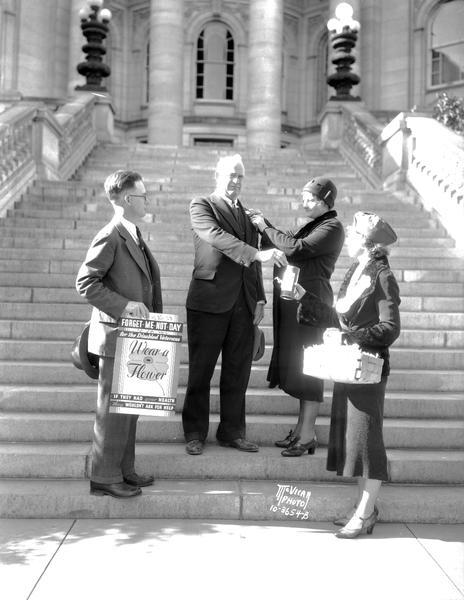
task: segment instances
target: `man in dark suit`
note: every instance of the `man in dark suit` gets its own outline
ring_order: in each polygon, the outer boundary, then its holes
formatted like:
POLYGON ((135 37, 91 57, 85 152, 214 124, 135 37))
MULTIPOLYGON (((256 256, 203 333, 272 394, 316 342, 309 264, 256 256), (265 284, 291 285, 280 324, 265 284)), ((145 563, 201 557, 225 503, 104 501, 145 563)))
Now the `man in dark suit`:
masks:
POLYGON ((90 488, 91 494, 127 498, 141 494, 141 487, 153 484, 154 477, 149 475, 138 475, 134 468, 137 415, 115 414, 109 412, 109 405, 114 363, 115 348, 118 330, 117 322, 120 317, 148 318, 150 312, 162 312, 162 302, 159 267, 142 238, 136 223, 141 221, 147 212, 149 202, 142 178, 137 172, 119 170, 110 175, 105 182, 105 192, 114 209, 114 217, 94 238, 77 276, 76 289, 93 307, 89 333, 88 351, 99 356, 99 375, 97 404, 92 451, 92 462, 90 488))
POLYGON ((263 251, 258 250, 258 235, 239 200, 244 171, 240 155, 221 157, 216 168, 216 189, 212 195, 194 199, 189 207, 195 248, 194 268, 186 302, 189 356, 189 375, 182 417, 187 453, 201 455, 208 432, 209 417, 210 383, 219 354, 222 351, 222 364, 220 381, 220 422, 215 436, 220 445, 248 452, 257 452, 258 446, 245 439, 245 395, 251 370, 254 328, 263 318, 265 299, 260 263, 269 261, 281 265, 287 264, 284 254, 278 249, 263 251))

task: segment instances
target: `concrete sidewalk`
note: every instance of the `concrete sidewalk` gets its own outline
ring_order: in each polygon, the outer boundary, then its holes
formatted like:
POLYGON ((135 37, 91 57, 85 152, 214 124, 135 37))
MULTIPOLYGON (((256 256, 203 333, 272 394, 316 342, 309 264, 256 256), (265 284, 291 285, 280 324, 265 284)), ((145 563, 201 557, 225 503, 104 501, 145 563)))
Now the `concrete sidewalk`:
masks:
POLYGON ((124 520, 82 519, 70 520, 0 519, 0 597, 4 600, 117 600, 137 598, 181 600, 296 599, 333 600, 343 598, 361 600, 464 600, 464 525, 378 524, 372 536, 363 536, 355 540, 339 540, 333 534, 338 528, 329 523, 257 521, 154 520, 150 519, 124 520))

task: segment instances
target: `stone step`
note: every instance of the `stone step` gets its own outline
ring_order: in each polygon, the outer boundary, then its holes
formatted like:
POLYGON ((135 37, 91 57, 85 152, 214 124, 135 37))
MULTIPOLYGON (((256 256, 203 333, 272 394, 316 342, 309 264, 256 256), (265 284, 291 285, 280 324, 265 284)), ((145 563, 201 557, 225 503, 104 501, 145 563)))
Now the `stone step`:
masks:
MULTIPOLYGON (((169 262, 170 257, 177 262, 181 260, 189 260, 193 253, 193 244, 187 243, 181 246, 171 243, 165 244, 159 240, 150 240, 149 247, 161 265, 164 261, 169 262)), ((414 247, 393 247, 390 256, 390 261, 395 263, 396 257, 416 257, 420 253, 421 258, 454 258, 458 256, 455 248, 439 247, 426 247, 422 248, 414 247)), ((58 255, 61 260, 81 262, 84 258, 87 248, 83 243, 81 248, 60 248, 60 252, 57 254, 57 248, 40 248, 40 255, 41 259, 56 259, 58 255)), ((38 251, 38 247, 32 248, 4 247, 1 254, 3 260, 32 260, 37 259, 38 251)), ((347 251, 343 249, 340 257, 348 257, 347 251)))
MULTIPOLYGON (((77 293, 75 289, 65 288, 26 287, 8 286, 0 286, 0 301, 11 302, 22 302, 45 303, 53 302, 68 303, 85 302, 77 293)), ((464 311, 464 297, 451 296, 453 297, 407 296, 401 287, 402 302, 401 311, 414 311, 435 312, 439 311, 454 312, 464 311)), ((163 302, 168 305, 181 305, 185 303, 188 285, 187 280, 184 289, 178 290, 171 290, 162 279, 163 289, 163 302)), ((270 293, 270 283, 266 290, 270 293)), ((270 302, 267 309, 271 310, 270 302)))
MULTIPOLYGON (((0 248, 7 249, 14 251, 33 251, 37 252, 37 248, 54 256, 53 251, 58 249, 65 251, 76 251, 75 257, 84 256, 89 244, 89 240, 80 238, 64 239, 54 238, 46 239, 42 237, 38 238, 27 236, 4 237, 0 238, 0 248)), ((441 248, 448 248, 452 257, 455 253, 453 240, 449 238, 422 238, 413 237, 411 238, 403 238, 399 244, 395 244, 393 256, 396 254, 401 254, 401 249, 406 250, 408 254, 415 251, 417 254, 437 250, 441 248)), ((148 233, 146 239, 153 252, 160 250, 168 251, 172 250, 181 253, 191 253, 191 248, 187 243, 185 251, 183 246, 180 246, 178 241, 174 241, 168 237, 163 236, 163 234, 155 235, 148 233)))
MULTIPOLYGON (((0 306, 0 319, 36 320, 75 321, 85 322, 89 319, 91 310, 87 304, 80 302, 75 304, 19 302, 3 302, 0 306)), ((464 330, 464 314, 457 312, 429 312, 403 311, 401 317, 403 329, 464 330)), ((167 304, 164 308, 164 312, 178 315, 182 322, 186 322, 186 311, 184 305, 171 305, 167 304)), ((266 310, 263 321, 263 325, 272 325, 272 315, 270 310, 266 310)))
MULTIPOLYGON (((27 259, 23 260, 11 259, 0 259, 0 272, 19 272, 68 273, 77 273, 85 254, 81 260, 75 261, 59 260, 59 254, 55 259, 42 260, 27 259)), ((457 257, 441 258, 412 256, 408 257, 397 256, 391 260, 391 266, 394 271, 401 269, 408 270, 432 270, 457 271, 461 276, 463 269, 463 260, 457 257)), ((161 271, 191 276, 193 261, 193 251, 186 260, 182 260, 177 256, 170 253, 157 253, 157 258, 160 258, 160 267, 161 271)), ((336 269, 338 278, 345 273, 352 261, 346 256, 341 256, 338 260, 336 269)), ((264 274, 270 273, 270 267, 267 266, 264 274)))
MULTIPOLYGON (((194 164, 178 164, 174 171, 167 163, 164 168, 153 169, 153 164, 147 161, 137 162, 134 166, 148 183, 153 182, 171 183, 179 189, 189 184, 194 185, 201 185, 208 189, 212 186, 214 178, 215 161, 210 160, 194 164)), ((246 167, 245 186, 250 189, 255 188, 266 182, 280 188, 301 189, 311 176, 303 163, 289 167, 279 162, 274 165, 262 165, 262 163, 251 163, 246 167)), ((321 162, 319 165, 313 164, 313 176, 322 175, 331 178, 339 189, 346 190, 347 182, 353 181, 362 189, 368 188, 358 175, 347 165, 339 164, 334 168, 330 164, 321 162)), ((103 182, 107 175, 114 169, 114 165, 91 163, 86 168, 84 181, 91 182, 92 186, 96 187, 97 182, 103 182)))
MULTIPOLYGON (((66 204, 51 206, 31 198, 8 210, 6 220, 17 219, 21 222, 25 219, 36 220, 40 223, 52 220, 64 221, 81 220, 88 222, 94 218, 96 222, 109 220, 114 212, 105 197, 96 197, 90 201, 83 203, 70 205, 66 204)), ((275 219, 286 218, 292 212, 297 216, 304 216, 300 201, 284 196, 267 194, 256 197, 250 198, 250 206, 261 209, 269 220, 277 225, 275 219)), ((185 211, 188 207, 192 196, 180 199, 173 193, 152 192, 151 197, 151 209, 164 214, 176 213, 179 219, 188 217, 185 211)), ((395 204, 391 203, 382 208, 382 215, 385 220, 400 219, 403 215, 406 219, 417 218, 422 219, 425 224, 431 220, 430 214, 420 210, 414 205, 395 204)), ((337 211, 339 218, 343 221, 346 216, 352 216, 359 208, 359 204, 353 204, 351 195, 337 201, 337 211)), ((378 208, 377 203, 371 200, 362 202, 363 210, 378 208)))
MULTIPOLYGON (((71 238, 91 241, 98 228, 93 228, 85 227, 81 222, 79 228, 75 229, 69 228, 69 222, 67 227, 52 227, 54 229, 36 228, 32 225, 28 227, 24 226, 20 227, 5 223, 1 228, 2 233, 2 237, 26 237, 32 235, 37 239, 37 244, 41 243, 40 238, 57 238, 66 239, 71 238)), ((144 231, 144 238, 149 240, 158 237, 168 240, 175 240, 190 241, 192 238, 190 225, 186 222, 157 220, 156 223, 149 224, 143 227, 144 231), (146 236, 146 231, 149 231, 151 235, 146 236)), ((416 237, 417 239, 440 238, 444 237, 442 229, 422 229, 418 227, 410 227, 394 227, 399 238, 405 237, 409 238, 416 237)), ((288 224, 288 229, 296 226, 295 222, 288 224)))
MULTIPOLYGON (((37 249, 39 243, 41 249, 79 249, 85 252, 88 247, 88 241, 81 238, 75 238, 71 240, 55 238, 46 239, 42 237, 38 239, 30 236, 17 236, 13 237, 4 237, 0 238, 0 247, 6 249, 37 249)), ((392 249, 396 252, 401 248, 407 248, 414 247, 419 254, 424 250, 436 248, 449 248, 454 249, 454 241, 450 238, 443 237, 423 238, 416 237, 404 237, 396 243, 392 249)), ((147 239, 150 243, 150 248, 155 251, 159 248, 167 247, 182 252, 182 249, 177 242, 173 242, 168 240, 164 241, 161 234, 155 236, 148 233, 147 239)))
MULTIPOLYGON (((97 497, 89 494, 89 482, 84 480, 0 479, 0 514, 5 518, 131 519, 130 518, 256 520, 288 520, 303 519, 316 522, 332 522, 335 517, 346 513, 352 505, 355 493, 354 486, 346 483, 308 483, 290 482, 287 478, 281 481, 174 480, 170 479, 156 481, 155 485, 144 489, 141 496, 124 502, 108 497, 97 497), (281 505, 276 512, 272 512, 271 506, 276 506, 276 496, 280 485, 295 484, 297 488, 311 493, 306 514, 297 517, 281 505)), ((381 522, 440 523, 464 523, 464 508, 461 486, 431 485, 383 484, 381 489, 378 504, 381 522)))
MULTIPOLYGON (((13 214, 17 211, 25 211, 24 216, 35 217, 40 215, 27 213, 31 210, 41 211, 48 210, 60 213, 69 217, 77 211, 84 214, 95 211, 111 214, 112 210, 102 186, 97 190, 84 190, 80 197, 76 198, 47 196, 45 192, 32 190, 20 198, 13 206, 8 215, 13 214)), ((264 182, 252 188, 248 186, 243 190, 242 200, 244 204, 252 206, 256 203, 263 210, 271 210, 282 207, 283 213, 292 207, 300 209, 301 189, 280 189, 273 187, 271 188, 264 182)), ((168 191, 157 184, 146 183, 147 193, 156 206, 162 206, 168 209, 173 206, 187 206, 194 196, 193 191, 168 191)), ((369 190, 359 190, 344 194, 340 194, 336 201, 336 212, 351 208, 355 210, 362 206, 363 209, 379 210, 379 195, 369 190)), ((402 211, 409 213, 415 212, 424 216, 429 215, 419 204, 400 201, 392 195, 384 194, 381 201, 381 210, 383 215, 391 211, 395 213, 402 211)), ((203 196, 211 187, 209 181, 204 187, 203 196)))
MULTIPOLYGON (((5 339, 26 340, 64 340, 68 342, 72 341, 82 330, 82 321, 52 321, 0 320, 0 338, 5 339)), ((430 348, 437 349, 456 348, 461 349, 464 345, 464 331, 455 331, 407 329, 403 327, 400 337, 395 342, 394 348, 430 348)), ((261 325, 264 332, 267 346, 272 345, 273 336, 272 331, 272 325, 261 325)), ((184 334, 184 341, 187 341, 188 333, 185 329, 184 334)))
MULTIPOLYGON (((459 370, 464 370, 464 349, 455 348, 451 349, 443 349, 403 348, 394 346, 391 350, 391 364, 393 368, 399 365, 402 369, 459 370)), ((13 361, 41 361, 45 356, 47 361, 69 361, 70 341, 49 340, 45 339, 37 340, 26 339, 22 340, 16 340, 2 339, 0 346, 0 360, 13 361)), ((259 364, 269 365, 273 346, 267 343, 264 354, 259 364)), ((188 353, 187 342, 181 344, 180 361, 183 365, 188 363, 188 353)))
MULTIPOLYGON (((16 227, 20 228, 49 229, 51 224, 60 230, 91 229, 95 232, 106 224, 109 220, 109 215, 100 215, 96 213, 88 218, 34 218, 19 216, 10 216, 0 221, 0 226, 7 228, 16 227)), ((429 227, 434 229, 434 221, 428 216, 414 213, 408 214, 398 211, 394 213, 382 215, 395 229, 400 227, 415 228, 421 230, 429 227)), ((188 204, 184 204, 176 206, 171 206, 166 210, 155 210, 155 223, 173 223, 189 225, 187 214, 188 204), (179 218, 182 212, 184 213, 183 217, 179 218)), ((266 216, 274 225, 275 218, 279 218, 279 227, 283 229, 294 226, 296 218, 303 216, 289 209, 289 213, 285 215, 282 209, 275 211, 267 211, 266 216)), ((340 213, 340 220, 344 223, 351 221, 354 210, 340 213)))
MULTIPOLYGON (((58 289, 59 288, 73 290, 75 301, 78 301, 78 295, 75 291, 75 278, 77 273, 31 273, 23 272, 19 273, 12 271, 8 272, 0 272, 0 287, 18 287, 58 289)), ((418 296, 425 297, 429 296, 436 297, 438 290, 441 297, 462 297, 464 293, 464 283, 455 280, 456 271, 450 274, 450 281, 434 281, 433 273, 444 274, 439 271, 427 272, 432 281, 403 281, 404 274, 410 275, 414 272, 393 270, 400 284, 400 292, 402 297, 411 296, 418 296)), ((161 277, 163 290, 172 290, 187 291, 190 282, 191 272, 187 275, 169 276, 162 273, 161 277)), ((267 293, 268 304, 272 303, 272 273, 269 267, 264 267, 263 271, 264 277, 264 286, 267 293)), ((331 281, 335 294, 338 290, 344 274, 344 270, 336 269, 331 281)))
MULTIPOLYGON (((186 480, 219 479, 225 478, 233 480, 288 480, 306 482, 338 481, 337 474, 326 470, 327 448, 317 448, 315 455, 294 460, 281 456, 279 448, 262 446, 257 454, 247 456, 245 469, 243 454, 212 444, 206 446, 205 453, 200 457, 187 456, 183 444, 158 444, 142 443, 137 445, 137 465, 141 472, 153 473, 156 480, 169 478, 186 480)), ((91 458, 91 443, 29 443, 0 443, 0 478, 86 479, 91 458)), ((388 466, 391 483, 453 483, 464 484, 464 452, 459 450, 397 450, 387 450, 388 466)))
MULTIPOLYGON (((96 186, 84 185, 78 194, 60 194, 48 193, 46 189, 32 188, 15 203, 13 207, 26 208, 74 209, 98 206, 109 210, 109 204, 102 185, 96 186)), ((341 190, 336 201, 336 208, 349 206, 358 207, 368 207, 384 210, 393 210, 402 209, 408 211, 425 212, 419 202, 400 199, 392 194, 379 192, 359 186, 358 190, 352 190, 349 194, 341 190)), ((278 186, 269 184, 267 178, 258 177, 256 182, 248 182, 244 188, 241 197, 248 202, 263 202, 271 207, 276 202, 296 202, 301 200, 301 189, 293 185, 289 187, 278 186)), ((148 179, 145 184, 148 194, 157 201, 187 202, 193 197, 192 190, 167 190, 165 184, 160 184, 148 179)), ((211 181, 203 180, 203 194, 211 190, 211 181)), ((170 180, 169 185, 176 182, 170 180)))
MULTIPOLYGON (((66 384, 80 384, 85 383, 87 378, 85 374, 74 367, 71 363, 50 361, 0 361, 0 381, 6 384, 66 384)), ((390 390, 405 390, 418 391, 423 390, 455 392, 464 392, 464 379, 462 374, 459 370, 437 369, 430 370, 414 369, 393 369, 389 381, 390 390)), ((262 388, 267 386, 266 378, 268 367, 254 364, 252 368, 249 387, 256 388, 262 388)), ((179 371, 179 385, 186 385, 187 381, 188 369, 187 364, 182 364, 179 371)), ((219 385, 219 369, 216 367, 212 380, 212 385, 219 385)))
MULTIPOLYGON (((92 438, 94 416, 90 413, 17 413, 9 412, 0 416, 0 441, 7 442, 89 442, 92 438)), ((464 421, 437 419, 402 419, 386 418, 384 421, 383 434, 386 447, 394 448, 463 449, 464 421)), ((275 440, 284 438, 295 423, 295 417, 287 415, 247 415, 247 438, 261 445, 271 445, 275 440)), ((176 413, 173 417, 162 419, 141 416, 138 421, 137 438, 140 442, 163 443, 182 443, 184 439, 180 414, 176 413)), ((327 445, 329 429, 329 418, 321 415, 316 422, 316 435, 321 445, 327 445)), ((213 443, 219 417, 216 413, 210 416, 210 429, 208 441, 213 443)))
MULTIPOLYGON (((88 384, 76 385, 6 385, 0 385, 0 412, 61 412, 90 413, 95 411, 96 393, 96 383, 88 379, 88 384)), ((385 402, 385 416, 394 418, 429 419, 455 419, 464 420, 464 405, 462 394, 442 391, 434 392, 425 390, 416 392, 406 391, 392 391, 387 387, 385 402)), ((298 401, 280 390, 264 388, 250 388, 247 392, 247 415, 298 415, 298 401)), ((319 416, 330 416, 333 391, 326 386, 324 400, 319 409, 319 416)), ((219 414, 219 388, 211 387, 211 413, 219 414)), ((176 407, 178 414, 182 411, 185 393, 185 386, 179 386, 176 407)))

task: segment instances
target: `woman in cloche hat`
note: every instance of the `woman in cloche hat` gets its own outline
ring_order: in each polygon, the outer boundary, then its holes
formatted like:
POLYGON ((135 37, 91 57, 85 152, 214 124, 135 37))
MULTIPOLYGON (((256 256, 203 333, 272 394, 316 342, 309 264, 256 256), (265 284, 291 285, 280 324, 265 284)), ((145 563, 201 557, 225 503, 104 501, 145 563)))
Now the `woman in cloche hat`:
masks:
MULTIPOLYGON (((305 222, 297 231, 284 232, 276 228, 260 214, 251 214, 251 221, 262 234, 262 247, 275 247, 284 252, 289 265, 300 269, 299 280, 301 286, 327 304, 332 304, 333 294, 330 279, 344 242, 344 230, 334 208, 337 189, 334 183, 326 177, 315 177, 306 183, 301 193, 301 206, 305 222)), ((320 404, 323 400, 323 380, 303 374, 304 347, 321 343, 323 331, 318 325, 309 327, 301 326, 296 319, 297 303, 281 298, 280 282, 284 268, 275 268, 273 315, 274 345, 268 375, 270 387, 279 387, 290 396, 299 400, 299 411, 298 422, 285 439, 276 441, 275 445, 283 449, 281 453, 286 457, 300 457, 306 454, 314 454, 317 444, 315 424, 320 404)))
POLYGON ((335 535, 344 538, 353 538, 363 533, 372 533, 378 517, 376 502, 382 481, 388 480, 387 460, 382 431, 383 411, 386 384, 389 373, 389 347, 400 334, 399 289, 387 258, 388 246, 396 241, 397 236, 388 223, 375 214, 367 212, 356 212, 352 226, 348 227, 346 243, 349 255, 355 260, 346 275, 340 289, 335 307, 324 303, 316 296, 298 287, 296 295, 300 302, 298 309, 299 322, 310 326, 333 327, 339 329, 343 341, 349 344, 358 344, 363 351, 378 354, 384 361, 380 383, 360 384, 334 383, 327 464, 327 469, 341 476, 358 477, 358 496, 354 507, 348 516, 338 519, 333 523, 344 526, 335 535))

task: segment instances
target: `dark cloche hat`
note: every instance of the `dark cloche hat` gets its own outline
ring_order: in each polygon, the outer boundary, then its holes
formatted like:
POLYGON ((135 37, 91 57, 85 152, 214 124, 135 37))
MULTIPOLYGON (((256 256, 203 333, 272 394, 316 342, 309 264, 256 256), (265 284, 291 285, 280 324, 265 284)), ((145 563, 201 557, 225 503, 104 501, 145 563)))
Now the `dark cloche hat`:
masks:
POLYGON ((329 179, 325 177, 315 177, 306 183, 302 191, 308 191, 312 193, 317 196, 317 198, 325 202, 329 208, 333 208, 334 204, 337 194, 337 189, 334 183, 329 179))
POLYGON ((389 245, 393 243, 397 240, 397 235, 391 226, 383 219, 374 213, 369 212, 357 211, 354 216, 353 225, 356 232, 364 236, 368 240, 374 243, 385 245, 389 245))
POLYGON ((96 355, 88 352, 88 338, 90 325, 88 322, 82 332, 76 339, 71 350, 71 358, 74 365, 77 368, 84 371, 91 379, 98 379, 99 375, 99 357, 96 355))

